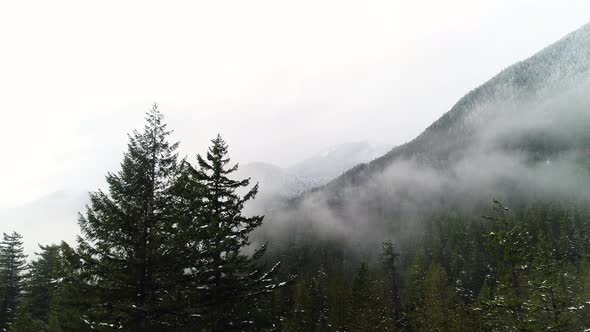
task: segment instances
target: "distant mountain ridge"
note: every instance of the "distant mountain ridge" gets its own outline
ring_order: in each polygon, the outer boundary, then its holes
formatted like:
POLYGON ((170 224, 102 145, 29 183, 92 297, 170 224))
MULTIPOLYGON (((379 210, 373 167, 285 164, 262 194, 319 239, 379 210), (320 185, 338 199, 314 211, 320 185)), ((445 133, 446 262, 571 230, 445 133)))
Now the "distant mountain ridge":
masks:
MULTIPOLYGON (((331 191, 351 185, 358 185, 366 181, 372 174, 382 171, 394 161, 411 158, 417 159, 444 167, 450 158, 473 143, 475 133, 486 121, 502 116, 511 116, 508 111, 520 111, 513 106, 526 100, 543 99, 547 91, 562 89, 575 89, 577 83, 587 84, 590 77, 590 23, 589 23, 542 50, 531 57, 506 68, 490 80, 465 95, 446 113, 422 132, 419 136, 407 143, 394 148, 382 156, 368 163, 354 167, 329 183, 325 189, 331 191)), ((588 112, 580 114, 584 123, 586 123, 588 112)), ((581 96, 581 103, 586 103, 585 96, 581 96)), ((571 122, 576 122, 576 119, 567 119, 571 122)), ((580 92, 575 97, 580 98, 580 92)), ((579 127, 575 130, 584 130, 579 127)))
MULTIPOLYGON (((372 145, 366 142, 341 144, 308 158, 292 167, 282 168, 271 164, 259 162, 240 165, 236 177, 241 178, 250 177, 253 183, 260 183, 260 190, 254 207, 250 207, 252 213, 260 213, 281 207, 282 203, 300 195, 309 190, 323 185, 357 163, 366 162, 382 154, 377 145, 372 145)), ((78 227, 73 227, 76 223, 78 212, 83 212, 88 200, 88 192, 71 189, 62 189, 19 206, 0 210, 0 220, 5 221, 6 233, 11 229, 17 229, 24 237, 28 254, 32 255, 34 251, 38 249, 37 243, 45 244, 47 237, 62 240, 74 243, 78 231, 78 227)))
POLYGON ((359 164, 371 161, 381 156, 391 149, 392 145, 378 144, 372 144, 366 141, 361 142, 351 142, 338 145, 325 150, 311 157, 288 168, 289 172, 307 178, 316 179, 321 183, 326 183, 345 172, 347 170, 359 164))
POLYGON ((430 216, 448 213, 479 213, 495 199, 517 205, 526 205, 539 200, 590 203, 590 87, 590 23, 573 32, 527 59, 514 64, 464 96, 449 110, 414 139, 369 162, 356 165, 325 185, 306 192, 280 210, 275 211, 267 220, 267 234, 296 233, 292 227, 309 236, 332 236, 343 239, 345 243, 379 243, 384 240, 402 241, 419 235, 430 216))
POLYGON ((49 194, 35 200, 19 206, 0 211, 0 218, 6 227, 3 231, 8 233, 9 231, 16 230, 23 235, 26 249, 28 254, 32 257, 33 252, 38 251, 38 244, 47 245, 47 238, 56 239, 56 244, 63 240, 71 244, 75 243, 75 239, 79 232, 77 227, 71 227, 76 224, 78 216, 78 212, 82 212, 88 200, 88 193, 71 190, 61 190, 49 194))
POLYGON ((372 144, 366 141, 352 142, 333 146, 289 167, 283 168, 268 163, 258 162, 240 165, 236 177, 249 177, 255 182, 259 182, 260 188, 260 197, 268 199, 274 198, 281 199, 289 199, 298 196, 311 189, 322 186, 343 173, 347 170, 356 165, 370 161, 382 155, 389 150, 391 146, 380 144, 372 144))

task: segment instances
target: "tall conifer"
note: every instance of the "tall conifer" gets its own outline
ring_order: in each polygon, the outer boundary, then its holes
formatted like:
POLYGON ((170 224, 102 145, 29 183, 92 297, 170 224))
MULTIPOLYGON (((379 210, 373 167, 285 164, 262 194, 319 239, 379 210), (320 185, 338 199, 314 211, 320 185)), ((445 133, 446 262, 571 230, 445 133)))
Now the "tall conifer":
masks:
POLYGON ((168 142, 169 133, 158 108, 155 104, 147 114, 143 132, 135 131, 129 137, 128 148, 124 155, 120 170, 117 174, 109 173, 106 177, 108 193, 100 191, 90 194, 91 201, 85 216, 80 216, 79 222, 82 232, 79 242, 79 253, 83 261, 82 275, 88 296, 97 299, 85 319, 91 327, 108 326, 133 331, 153 330, 168 325, 166 315, 176 299, 169 289, 175 275, 181 274, 174 264, 178 259, 171 247, 169 234, 174 234, 171 208, 170 189, 177 175, 177 143, 172 144, 168 142))
POLYGON ((3 233, 3 240, 0 244, 0 281, 1 285, 0 294, 1 298, 0 309, 0 330, 7 330, 10 325, 15 319, 18 306, 21 299, 24 283, 24 273, 26 269, 26 256, 24 253, 22 238, 20 234, 14 232, 10 234, 3 233))
POLYGON ((192 269, 193 273, 198 274, 202 283, 196 287, 196 296, 205 308, 204 317, 209 329, 217 331, 256 329, 254 317, 258 314, 260 295, 270 292, 274 287, 271 276, 279 264, 269 270, 262 270, 257 263, 265 251, 266 246, 262 246, 251 256, 245 255, 243 251, 250 245, 249 238, 250 233, 262 224, 263 216, 245 216, 241 213, 245 203, 254 198, 258 190, 257 184, 249 189, 250 179, 234 180, 231 175, 238 169, 238 164, 232 165, 228 153, 228 146, 219 134, 213 141, 205 157, 197 156, 198 168, 191 167, 192 182, 201 184, 204 196, 199 209, 199 216, 195 220, 198 224, 199 236, 202 240, 199 245, 201 255, 197 263, 201 265, 201 269, 192 269), (240 194, 239 190, 245 190, 244 195, 240 194))

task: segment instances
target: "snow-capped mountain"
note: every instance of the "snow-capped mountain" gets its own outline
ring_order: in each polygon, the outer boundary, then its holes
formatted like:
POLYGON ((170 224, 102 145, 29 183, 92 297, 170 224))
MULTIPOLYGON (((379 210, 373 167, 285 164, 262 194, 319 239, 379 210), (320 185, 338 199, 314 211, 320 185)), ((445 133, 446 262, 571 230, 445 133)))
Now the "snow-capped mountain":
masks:
POLYGON ((319 183, 300 177, 286 169, 281 168, 275 165, 267 163, 257 162, 240 165, 237 172, 234 175, 235 178, 251 178, 252 183, 258 183, 260 188, 258 197, 263 196, 282 198, 289 198, 294 197, 315 186, 319 185, 319 183))
POLYGON ((588 143, 586 139, 590 125, 590 75, 590 24, 587 24, 529 58, 510 66, 488 81, 465 95, 451 109, 413 140, 403 145, 396 147, 380 158, 350 170, 329 185, 332 189, 360 184, 400 160, 415 159, 439 167, 449 167, 474 149, 509 148, 530 153, 530 157, 545 161, 552 154, 558 153, 575 145, 579 148, 588 143))
POLYGON ((276 224, 285 225, 304 224, 303 228, 348 237, 383 239, 385 235, 403 237, 418 229, 419 220, 431 214, 455 209, 459 211, 471 210, 487 206, 495 198, 515 204, 529 204, 537 199, 590 201, 590 175, 588 167, 590 160, 590 23, 525 60, 512 65, 482 85, 466 94, 446 113, 412 141, 396 147, 381 157, 367 163, 355 166, 321 188, 303 195, 286 210, 272 214, 276 224))
POLYGON ((250 212, 259 213, 277 209, 285 202, 315 188, 321 187, 353 166, 370 161, 382 155, 391 148, 385 145, 371 144, 367 142, 356 142, 338 145, 327 149, 289 167, 283 168, 271 164, 258 162, 240 165, 237 172, 234 176, 238 178, 251 178, 252 182, 259 184, 259 193, 255 201, 249 204, 250 212))
POLYGON ((287 168, 282 168, 272 164, 259 162, 240 165, 236 178, 250 177, 254 182, 259 182, 261 196, 275 196, 279 198, 290 198, 295 197, 313 188, 321 186, 340 175, 345 171, 356 165, 370 161, 386 153, 391 147, 386 145, 372 144, 365 142, 354 142, 333 146, 287 168))
POLYGON ((373 144, 366 142, 354 142, 337 145, 323 151, 288 168, 289 172, 305 178, 313 179, 320 184, 324 184, 340 175, 347 170, 359 164, 368 162, 382 156, 392 148, 392 145, 377 144, 373 144))

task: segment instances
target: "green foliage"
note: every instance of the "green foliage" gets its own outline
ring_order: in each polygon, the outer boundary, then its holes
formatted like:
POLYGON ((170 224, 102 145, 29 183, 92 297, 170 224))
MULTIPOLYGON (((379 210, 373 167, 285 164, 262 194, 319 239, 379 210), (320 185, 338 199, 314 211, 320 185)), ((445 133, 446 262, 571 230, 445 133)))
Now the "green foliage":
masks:
POLYGON ((64 287, 55 294, 57 306, 49 315, 50 324, 67 330, 76 328, 74 323, 66 329, 63 324, 80 310, 82 326, 97 329, 120 329, 146 331, 169 329, 196 329, 209 331, 256 330, 272 325, 275 318, 264 313, 273 292, 278 286, 273 281, 279 263, 267 269, 260 260, 266 250, 266 244, 249 256, 243 253, 249 245, 249 234, 262 224, 263 216, 245 217, 241 212, 245 203, 254 198, 258 189, 257 184, 247 190, 249 179, 234 180, 232 176, 238 165, 229 166, 228 146, 220 136, 214 139, 205 157, 197 156, 198 166, 194 166, 185 160, 177 162, 176 150, 179 143, 167 143, 170 134, 156 105, 146 116, 147 124, 142 132, 135 131, 129 138, 128 148, 118 174, 107 174, 108 194, 101 191, 91 194, 91 202, 85 216, 79 216, 82 233, 77 251, 72 254, 73 279, 68 287, 64 287), (80 300, 77 305, 68 304, 68 297, 80 300))
MULTIPOLYGON (((45 323, 48 331, 64 332, 85 330, 89 328, 88 325, 82 317, 91 305, 97 299, 88 297, 88 293, 82 292, 85 288, 80 282, 81 263, 77 254, 67 243, 63 242, 59 247, 57 265, 53 270, 53 278, 47 287, 52 290, 51 304, 49 310, 45 323)), ((50 249, 55 246, 49 246, 50 249)))
POLYGON ((155 104, 146 117, 147 124, 142 132, 135 131, 129 138, 128 149, 124 156, 120 171, 116 174, 109 173, 106 178, 109 188, 109 194, 99 191, 90 195, 91 202, 85 216, 80 216, 79 222, 83 237, 79 238, 79 254, 84 263, 81 267, 87 296, 95 298, 96 302, 88 311, 87 319, 92 326, 104 325, 136 330, 143 330, 165 325, 175 304, 174 291, 170 292, 169 284, 174 284, 174 277, 183 273, 176 267, 178 256, 170 246, 173 223, 170 200, 170 189, 177 172, 176 144, 170 144, 167 140, 170 133, 163 122, 163 117, 155 104))
POLYGON ((60 284, 64 280, 60 279, 62 266, 61 247, 56 245, 44 246, 40 246, 41 252, 36 254, 38 257, 36 260, 32 261, 29 267, 29 272, 26 284, 27 293, 26 297, 30 307, 32 315, 43 322, 47 322, 55 293, 60 284))
POLYGON ((351 331, 384 331, 388 330, 388 325, 391 324, 387 316, 387 308, 382 297, 377 292, 376 282, 371 277, 367 265, 362 263, 353 281, 350 313, 348 326, 351 331))
MULTIPOLYGON (((87 212, 79 218, 82 234, 75 249, 66 244, 42 246, 27 270, 21 237, 17 233, 5 234, 0 247, 0 330, 21 331, 240 331, 577 331, 590 328, 590 210, 583 204, 556 202, 518 203, 512 212, 495 200, 490 216, 479 218, 480 209, 449 209, 416 222, 422 232, 407 232, 396 238, 401 226, 390 222, 391 234, 383 234, 383 238, 395 238, 395 243, 346 243, 328 234, 319 235, 312 225, 302 222, 294 227, 277 249, 267 252, 267 245, 256 246, 251 243, 251 234, 262 224, 263 216, 247 216, 242 213, 245 204, 256 197, 258 185, 250 186, 250 179, 235 179, 237 165, 230 162, 228 145, 220 136, 215 137, 205 156, 198 155, 196 164, 177 160, 177 143, 168 143, 169 132, 156 106, 147 114, 145 130, 132 133, 119 173, 107 175, 108 192, 92 192, 87 212), (277 284, 277 278, 290 281, 277 284)), ((384 222, 389 222, 384 202, 372 202, 369 208, 379 208, 384 222)))
POLYGON ((16 313, 22 296, 22 292, 24 285, 24 274, 26 267, 26 256, 24 253, 22 238, 20 234, 14 232, 10 234, 4 233, 2 242, 0 244, 0 302, 0 329, 7 330, 16 318, 16 313))
MULTIPOLYGON (((540 330, 571 331, 582 330, 590 325, 588 251, 588 216, 584 207, 563 207, 557 203, 549 204, 538 203, 510 211, 495 201, 492 216, 480 219, 451 212, 428 220, 423 242, 416 240, 401 253, 389 242, 383 244, 379 269, 372 270, 365 264, 359 270, 343 269, 326 269, 326 286, 328 290, 329 316, 334 317, 336 303, 346 303, 348 318, 341 324, 331 324, 324 330, 411 331, 536 331, 540 330), (395 305, 393 294, 393 285, 399 285, 399 304, 395 305), (396 306, 399 311, 399 320, 394 319, 396 306)), ((305 239, 292 246, 284 261, 289 262, 294 257, 304 257, 298 261, 299 271, 307 271, 316 266, 332 266, 344 257, 352 263, 364 260, 353 253, 323 255, 328 242, 321 244, 305 239), (316 254, 307 257, 308 250, 316 254)), ((295 300, 291 307, 292 317, 300 317, 300 321, 313 321, 312 314, 300 309, 304 307, 313 308, 314 291, 310 282, 300 280, 294 292, 282 296, 292 296, 295 300)), ((306 325, 300 329, 317 330, 318 324, 306 325)), ((295 330, 291 318, 283 330, 295 330)))
POLYGON ((241 213, 245 203, 254 198, 258 190, 257 184, 248 190, 250 179, 234 180, 231 175, 238 169, 238 164, 230 165, 227 143, 218 135, 213 141, 205 157, 197 156, 198 168, 186 163, 181 190, 184 194, 189 193, 189 197, 182 196, 188 211, 186 215, 196 216, 194 223, 187 228, 188 234, 194 234, 198 242, 192 242, 194 251, 189 265, 184 268, 192 280, 194 293, 191 298, 195 299, 194 305, 199 314, 196 320, 202 326, 213 331, 242 330, 254 330, 262 328, 251 319, 259 314, 260 301, 275 288, 271 278, 279 266, 264 270, 259 261, 266 250, 266 246, 262 246, 250 257, 243 254, 242 250, 249 245, 249 234, 262 224, 263 216, 246 217, 241 213), (240 195, 240 190, 245 190, 244 194, 240 195), (191 200, 190 196, 199 198, 191 200))
POLYGON ((314 317, 316 312, 314 307, 313 294, 311 289, 307 284, 306 280, 301 279, 295 284, 294 303, 291 317, 289 317, 289 322, 287 326, 287 331, 313 331, 316 325, 316 321, 314 317))
POLYGON ((581 237, 579 231, 575 229, 566 211, 559 211, 551 207, 547 208, 536 207, 524 214, 524 219, 518 220, 507 214, 507 210, 496 201, 494 209, 498 212, 496 217, 488 217, 492 225, 491 230, 487 236, 487 244, 493 257, 490 266, 490 272, 485 285, 480 292, 480 300, 477 309, 481 311, 484 326, 488 329, 498 331, 510 331, 514 330, 535 331, 540 329, 559 330, 575 330, 581 328, 581 318, 587 310, 586 305, 588 298, 583 296, 583 276, 588 273, 582 269, 581 237))
POLYGON ((15 322, 10 326, 10 332, 40 332, 45 330, 45 325, 42 321, 38 319, 34 319, 31 313, 31 307, 29 303, 25 302, 20 305, 16 312, 15 322))
POLYGON ((414 262, 407 272, 405 279, 405 286, 402 293, 402 297, 404 309, 404 313, 411 329, 414 330, 420 330, 425 326, 427 319, 425 316, 426 299, 425 280, 426 273, 424 265, 424 259, 422 255, 417 255, 414 262))
POLYGON ((390 319, 396 326, 403 325, 402 316, 402 309, 400 296, 401 284, 399 273, 399 268, 398 266, 400 253, 396 249, 391 241, 385 241, 382 245, 383 252, 381 257, 387 284, 386 288, 387 296, 391 308, 390 313, 390 319))
MULTIPOLYGON (((176 296, 175 319, 149 321, 144 330, 156 329, 156 324, 162 324, 162 329, 177 331, 201 330, 206 331, 462 331, 536 331, 540 330, 573 331, 585 329, 590 321, 590 274, 587 250, 588 226, 584 209, 537 204, 513 213, 495 201, 492 216, 480 222, 452 213, 431 222, 422 243, 415 243, 405 252, 400 251, 390 242, 383 242, 380 258, 373 267, 363 262, 359 256, 349 255, 335 242, 318 243, 304 238, 296 239, 280 257, 287 263, 288 273, 301 272, 297 280, 279 287, 273 283, 277 269, 263 269, 262 255, 264 248, 247 257, 241 249, 248 245, 248 236, 236 241, 225 241, 221 234, 237 239, 241 225, 249 232, 248 219, 240 214, 244 197, 234 191, 241 187, 227 177, 217 180, 230 188, 222 195, 211 195, 217 188, 204 180, 203 170, 184 163, 179 169, 179 175, 170 187, 170 218, 175 221, 168 234, 169 242, 165 248, 182 247, 176 252, 180 259, 168 263, 178 275, 170 276, 167 291, 176 296)), ((43 246, 26 274, 20 235, 5 235, 2 250, 4 272, 8 277, 6 266, 18 266, 18 278, 2 278, 19 282, 15 313, 7 328, 12 331, 83 331, 91 329, 109 331, 118 326, 92 320, 102 300, 99 292, 90 291, 89 279, 99 286, 103 282, 100 278, 88 279, 88 262, 67 244, 43 246)), ((256 216, 252 224, 259 224, 256 216)), ((216 138, 214 145, 223 141, 216 138)))
POLYGON ((445 270, 439 264, 433 263, 429 268, 424 281, 424 307, 423 312, 424 318, 420 326, 422 331, 451 331, 460 330, 458 323, 459 318, 456 309, 456 296, 449 284, 448 276, 445 270))

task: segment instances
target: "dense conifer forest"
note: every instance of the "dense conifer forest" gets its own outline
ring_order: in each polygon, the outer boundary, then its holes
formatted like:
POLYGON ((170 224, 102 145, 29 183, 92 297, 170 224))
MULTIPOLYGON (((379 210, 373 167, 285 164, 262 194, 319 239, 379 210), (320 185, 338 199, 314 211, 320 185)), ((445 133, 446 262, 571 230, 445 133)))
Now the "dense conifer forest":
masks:
POLYGON ((79 219, 81 234, 76 245, 66 244, 40 246, 36 256, 27 262, 21 237, 18 233, 5 234, 0 250, 1 306, 0 329, 14 331, 78 331, 101 330, 158 331, 166 330, 195 331, 256 330, 263 300, 281 285, 274 280, 279 265, 265 266, 260 260, 266 250, 265 246, 253 249, 253 254, 245 255, 242 251, 249 243, 248 235, 264 220, 262 216, 246 217, 240 213, 244 204, 255 197, 258 187, 249 185, 249 179, 234 180, 227 177, 238 168, 230 162, 227 145, 219 135, 204 156, 198 155, 193 165, 186 159, 179 160, 176 151, 178 144, 167 141, 169 133, 158 109, 155 105, 147 114, 145 129, 132 132, 119 172, 107 174, 108 192, 98 191, 90 194, 90 203, 79 219), (242 197, 235 192, 242 187, 250 187, 242 197))
POLYGON ((2 102, 0 189, 0 332, 480 332, 590 332, 590 42, 590 0, 408 1, 32 1, 0 1, 0 95, 2 102))
POLYGON ((343 244, 338 238, 313 236, 294 226, 288 236, 259 245, 262 235, 252 236, 263 223, 264 217, 243 215, 244 206, 257 195, 258 186, 249 179, 235 179, 231 176, 239 167, 230 161, 229 148, 220 135, 213 139, 207 152, 194 160, 177 156, 178 143, 171 142, 163 115, 155 105, 147 114, 145 128, 131 134, 119 171, 105 175, 109 190, 90 193, 90 202, 79 218, 81 233, 76 243, 40 245, 34 257, 25 257, 21 235, 5 232, 0 248, 0 329, 8 331, 452 331, 580 331, 590 327, 590 229, 588 205, 566 201, 521 201, 510 208, 510 202, 494 201, 479 210, 448 209, 423 219, 423 232, 410 238, 364 245, 381 247, 378 253, 343 244))

